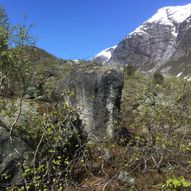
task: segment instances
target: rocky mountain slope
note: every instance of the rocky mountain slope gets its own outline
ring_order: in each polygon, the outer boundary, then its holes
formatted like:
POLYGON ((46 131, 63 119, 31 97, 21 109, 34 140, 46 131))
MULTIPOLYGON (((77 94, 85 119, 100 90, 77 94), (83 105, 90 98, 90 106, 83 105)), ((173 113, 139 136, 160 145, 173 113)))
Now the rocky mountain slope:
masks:
POLYGON ((176 75, 181 74, 188 78, 190 74, 187 69, 190 65, 190 62, 186 61, 188 56, 190 52, 191 44, 191 32, 190 34, 191 26, 191 4, 183 6, 177 6, 165 7, 158 10, 156 14, 155 14, 121 41, 118 45, 111 49, 107 49, 97 54, 93 59, 97 62, 104 64, 123 66, 130 64, 143 71, 152 73, 156 71, 160 71, 164 73, 172 73, 176 75), (179 60, 178 65, 182 66, 180 67, 177 66, 177 60, 179 60), (109 55, 108 52, 109 50, 112 50, 109 55))

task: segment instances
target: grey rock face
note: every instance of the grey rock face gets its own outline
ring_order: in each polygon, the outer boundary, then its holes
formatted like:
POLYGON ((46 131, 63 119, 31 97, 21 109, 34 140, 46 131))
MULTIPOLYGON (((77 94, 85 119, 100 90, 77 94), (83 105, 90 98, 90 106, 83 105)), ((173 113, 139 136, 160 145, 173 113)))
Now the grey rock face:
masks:
POLYGON ((90 70, 84 71, 76 70, 70 74, 68 82, 68 86, 74 95, 71 101, 71 105, 75 106, 77 112, 78 112, 86 130, 90 136, 92 135, 97 137, 102 138, 106 136, 113 137, 114 128, 114 124, 118 119, 120 107, 121 93, 123 85, 123 76, 122 72, 115 70, 90 70))
POLYGON ((190 52, 191 48, 191 42, 190 44, 191 38, 191 17, 188 17, 185 21, 180 24, 178 28, 178 33, 176 41, 176 50, 173 54, 171 58, 171 59, 175 59, 180 57, 183 56, 187 55, 190 52))
MULTIPOLYGON (((22 170, 19 168, 18 167, 19 162, 21 162, 21 158, 20 157, 15 151, 9 137, 9 131, 5 128, 1 126, 0 127, 0 190, 2 190, 8 185, 12 185, 19 184, 22 180, 22 170)), ((30 148, 23 140, 18 137, 13 137, 15 147, 19 153, 20 154, 22 155, 23 159, 24 160, 29 158, 29 154, 30 148)))
POLYGON ((179 25, 178 30, 179 31, 177 36, 176 43, 176 48, 169 60, 163 65, 160 66, 159 71, 163 72, 164 73, 171 74, 175 75, 179 77, 183 77, 188 80, 190 80, 191 78, 191 34, 191 17, 188 17, 186 20, 179 25))
POLYGON ((160 65, 165 63, 172 55, 176 49, 176 39, 171 32, 171 26, 162 25, 158 24, 150 23, 145 23, 144 25, 141 33, 134 33, 130 35, 119 43, 117 47, 114 51, 109 63, 114 64, 120 65, 124 66, 130 64, 143 71, 150 71, 157 70, 160 65))

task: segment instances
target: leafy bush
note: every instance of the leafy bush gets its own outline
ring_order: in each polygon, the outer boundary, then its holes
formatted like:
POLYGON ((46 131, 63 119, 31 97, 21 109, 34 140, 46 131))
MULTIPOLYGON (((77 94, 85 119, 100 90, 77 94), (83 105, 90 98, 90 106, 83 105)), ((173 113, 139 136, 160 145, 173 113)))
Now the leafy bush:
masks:
POLYGON ((177 178, 170 178, 166 180, 166 185, 167 189, 179 191, 177 190, 183 190, 191 188, 191 183, 186 180, 185 179, 184 177, 181 177, 177 178))
POLYGON ((136 68, 132 65, 128 64, 130 65, 127 65, 124 69, 124 74, 128 76, 130 76, 134 75, 134 74, 136 70, 136 68))
POLYGON ((160 173, 166 172, 172 175, 180 174, 187 177, 185 167, 187 167, 190 160, 190 153, 191 149, 190 144, 191 126, 191 94, 190 83, 182 79, 178 79, 174 77, 165 78, 162 83, 156 85, 153 81, 152 77, 146 77, 137 74, 132 78, 126 79, 123 92, 122 107, 122 114, 123 126, 128 128, 132 138, 129 144, 134 145, 136 149, 136 153, 133 154, 137 161, 135 165, 140 165, 143 172, 148 172, 154 169, 160 173))
POLYGON ((164 78, 162 74, 158 72, 155 72, 153 76, 153 82, 156 84, 162 84, 164 80, 164 78))
MULTIPOLYGON (((31 154, 31 159, 18 164, 23 170, 23 175, 24 181, 19 184, 13 187, 9 187, 8 190, 49 190, 50 188, 54 190, 61 190, 66 187, 67 181, 71 180, 80 173, 83 168, 83 158, 85 154, 85 150, 87 137, 83 130, 81 122, 77 114, 65 103, 61 103, 53 105, 52 104, 51 109, 45 107, 47 105, 42 106, 41 110, 36 110, 40 112, 39 115, 38 120, 36 120, 32 116, 30 121, 17 127, 15 131, 22 133, 22 136, 26 142, 30 142, 30 146, 32 146, 33 151, 31 154)), ((35 113, 31 113, 31 115, 35 115, 35 113)))

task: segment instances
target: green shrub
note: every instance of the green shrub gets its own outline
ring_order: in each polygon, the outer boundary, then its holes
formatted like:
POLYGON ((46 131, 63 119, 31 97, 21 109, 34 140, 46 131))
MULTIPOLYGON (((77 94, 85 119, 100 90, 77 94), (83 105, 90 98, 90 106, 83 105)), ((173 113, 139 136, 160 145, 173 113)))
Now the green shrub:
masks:
POLYGON ((177 178, 173 177, 175 178, 170 178, 166 180, 166 185, 167 189, 179 191, 191 188, 191 183, 188 181, 184 179, 186 178, 182 177, 177 178))
POLYGON ((128 64, 130 65, 127 65, 124 69, 124 74, 128 76, 133 76, 135 74, 136 68, 132 65, 128 64))
POLYGON ((164 78, 162 74, 158 72, 156 72, 155 74, 154 72, 153 78, 153 82, 156 84, 162 84, 164 80, 164 78))
POLYGON ((85 152, 86 143, 87 137, 82 128, 81 122, 77 114, 65 103, 60 102, 50 108, 46 108, 46 105, 42 106, 41 110, 39 110, 39 116, 38 120, 37 120, 31 116, 31 120, 17 128, 17 131, 22 133, 22 137, 24 138, 26 142, 30 142, 31 146, 33 147, 32 158, 28 161, 24 161, 24 164, 19 164, 23 171, 23 175, 24 181, 17 186, 12 187, 8 187, 8 190, 19 190, 19 191, 28 189, 29 190, 50 190, 48 189, 57 190, 62 190, 66 187, 67 181, 73 180, 73 177, 78 175, 84 167, 83 159, 85 152))

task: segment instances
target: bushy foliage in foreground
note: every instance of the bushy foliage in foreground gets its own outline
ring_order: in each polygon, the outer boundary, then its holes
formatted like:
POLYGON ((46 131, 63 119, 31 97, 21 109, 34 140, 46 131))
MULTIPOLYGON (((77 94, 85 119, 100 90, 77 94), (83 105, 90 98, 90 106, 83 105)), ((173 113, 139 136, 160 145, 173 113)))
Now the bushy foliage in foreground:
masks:
MULTIPOLYGON (((167 178, 175 176, 176 177, 182 176, 190 180, 190 174, 189 165, 191 149, 191 86, 190 82, 174 77, 170 77, 164 78, 159 75, 162 80, 162 83, 155 83, 156 81, 151 77, 144 77, 138 73, 133 77, 126 79, 123 95, 122 111, 123 121, 123 125, 127 127, 132 134, 132 143, 137 150, 132 156, 136 154, 135 160, 137 165, 140 167, 145 174, 153 170, 160 174, 164 173, 167 178)), ((154 75, 154 79, 156 79, 156 75, 154 75)))
MULTIPOLYGON (((25 181, 20 185, 13 188, 16 190, 29 190, 33 189, 42 190, 91 190, 95 189, 100 190, 140 190, 144 189, 149 190, 190 190, 190 184, 191 138, 190 120, 191 108, 190 83, 181 79, 173 78, 165 78, 162 84, 155 84, 152 77, 144 77, 140 74, 136 73, 135 75, 127 78, 125 84, 123 95, 122 112, 122 123, 119 128, 127 128, 131 134, 128 137, 122 136, 120 140, 114 141, 104 140, 101 142, 87 141, 80 127, 80 121, 75 117, 76 115, 66 103, 51 103, 51 109, 38 109, 41 114, 38 123, 34 121, 35 127, 32 120, 29 126, 25 125, 23 132, 26 132, 33 137, 34 144, 31 161, 26 161, 23 165, 24 168, 23 175, 25 181), (124 171, 129 172, 135 181, 132 185, 119 181, 119 174, 124 171)), ((23 125, 18 128, 23 128, 23 125)))
MULTIPOLYGON (((24 158, 21 153, 19 153, 18 168, 22 169, 23 173, 23 181, 17 183, 19 184, 12 187, 10 183, 9 185, 11 174, 3 174, 0 178, 2 182, 6 183, 8 191, 9 190, 63 190, 69 182, 79 176, 84 164, 83 162, 86 155, 86 147, 87 137, 84 131, 80 120, 77 114, 65 102, 53 103, 48 106, 44 103, 40 103, 30 102, 30 110, 21 113, 23 119, 18 122, 13 132, 13 141, 15 135, 21 137, 30 146, 30 150, 27 155, 28 155, 27 160, 23 160, 24 158)), ((15 101, 1 99, 4 100, 4 112, 10 109, 10 121, 17 110, 18 106, 15 101), (11 106, 10 108, 10 102, 12 102, 11 106), (12 108, 16 108, 13 111, 12 108)), ((28 102, 23 99, 22 104, 23 109, 28 106, 28 102)), ((18 145, 13 144, 16 152, 17 150, 18 145)), ((13 171, 7 171, 10 173, 13 171)))

